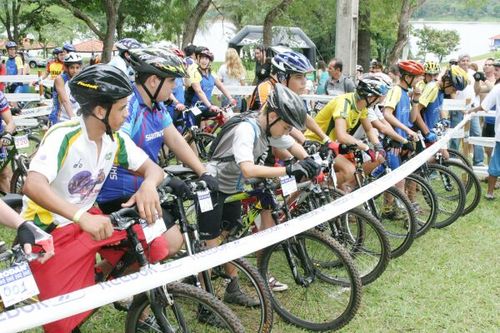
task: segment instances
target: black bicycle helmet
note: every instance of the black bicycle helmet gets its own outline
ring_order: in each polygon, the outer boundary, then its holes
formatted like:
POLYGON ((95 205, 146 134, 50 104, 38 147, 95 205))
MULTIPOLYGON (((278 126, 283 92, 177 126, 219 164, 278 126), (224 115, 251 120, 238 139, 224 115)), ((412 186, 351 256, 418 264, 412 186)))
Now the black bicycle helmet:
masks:
POLYGON ((165 49, 155 48, 145 48, 143 49, 133 49, 129 50, 130 56, 130 62, 132 67, 136 73, 144 73, 154 75, 156 75, 161 78, 172 77, 179 77, 183 78, 188 76, 182 62, 177 55, 165 49))
POLYGON ((206 47, 202 46, 198 46, 200 47, 196 47, 195 52, 196 57, 203 56, 204 56, 210 59, 210 61, 214 61, 214 56, 212 52, 206 47))
MULTIPOLYGON (((267 104, 270 111, 276 112, 281 119, 292 126, 302 131, 305 129, 305 124, 307 115, 307 111, 303 100, 291 90, 281 84, 277 83, 267 99, 267 104)), ((269 127, 273 125, 270 123, 269 127)))
POLYGON ((114 141, 113 133, 108 121, 111 110, 111 106, 117 101, 130 95, 133 91, 132 86, 128 78, 123 71, 113 66, 105 64, 98 64, 87 67, 69 81, 69 85, 72 95, 81 107, 80 112, 86 115, 93 116, 103 122, 106 128, 106 132, 114 141), (107 107, 107 111, 104 119, 100 119, 93 114, 89 108, 97 103, 107 107))

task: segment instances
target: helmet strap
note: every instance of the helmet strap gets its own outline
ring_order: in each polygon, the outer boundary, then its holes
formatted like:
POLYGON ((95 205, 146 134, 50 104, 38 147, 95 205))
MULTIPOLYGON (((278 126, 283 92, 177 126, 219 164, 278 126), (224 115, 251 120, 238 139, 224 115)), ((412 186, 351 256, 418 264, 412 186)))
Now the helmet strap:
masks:
POLYGON ((106 109, 106 113, 104 119, 101 119, 97 117, 94 113, 90 113, 92 114, 90 115, 99 120, 103 123, 104 123, 105 127, 106 134, 110 136, 111 140, 114 141, 113 132, 109 124, 109 118, 111 111, 112 105, 107 108, 106 109))
POLYGON ((415 78, 415 76, 411 76, 411 78, 410 82, 407 81, 406 78, 407 77, 411 75, 405 74, 405 76, 403 80, 406 84, 408 89, 409 88, 412 87, 412 84, 415 78))
POLYGON ((266 136, 271 137, 271 133, 270 131, 271 127, 277 123, 277 122, 281 120, 281 117, 279 117, 270 124, 269 123, 269 110, 267 110, 266 113, 266 136))
POLYGON ((143 86, 144 90, 150 99, 152 104, 151 103, 151 108, 152 110, 155 106, 157 102, 157 100, 156 100, 160 92, 164 82, 166 78, 164 77, 160 79, 160 83, 157 88, 154 94, 154 96, 144 84, 143 86))

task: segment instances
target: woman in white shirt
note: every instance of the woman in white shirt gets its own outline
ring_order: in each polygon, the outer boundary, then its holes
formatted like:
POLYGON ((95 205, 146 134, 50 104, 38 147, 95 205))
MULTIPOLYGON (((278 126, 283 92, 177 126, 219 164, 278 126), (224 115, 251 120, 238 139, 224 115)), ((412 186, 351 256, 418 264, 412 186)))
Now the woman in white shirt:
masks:
MULTIPOLYGON (((240 86, 245 85, 246 70, 242 63, 240 58, 236 50, 232 48, 228 48, 225 55, 225 63, 221 65, 219 69, 217 74, 219 78, 226 87, 231 86, 240 86)), ((242 97, 240 96, 235 97, 237 103, 236 107, 237 111, 241 110, 242 97)), ((223 95, 222 105, 226 105, 230 103, 223 95)))

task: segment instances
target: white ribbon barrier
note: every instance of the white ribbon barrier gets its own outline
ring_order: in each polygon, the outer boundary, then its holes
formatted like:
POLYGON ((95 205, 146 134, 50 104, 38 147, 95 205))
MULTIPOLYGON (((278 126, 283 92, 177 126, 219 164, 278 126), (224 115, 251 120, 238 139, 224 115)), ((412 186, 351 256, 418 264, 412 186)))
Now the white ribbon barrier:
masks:
MULTIPOLYGON (((21 114, 17 116, 13 116, 14 120, 19 119, 30 118, 34 118, 42 116, 49 115, 50 114, 52 110, 52 106, 50 105, 45 105, 47 106, 42 106, 33 108, 25 109, 21 110, 21 114)), ((52 103, 47 103, 50 104, 52 103)))
MULTIPOLYGON (((102 283, 37 303, 29 305, 6 312, 0 314, 0 332, 6 333, 22 331, 105 305, 113 302, 160 286, 249 254, 312 228, 333 218, 361 204, 402 180, 433 156, 440 149, 446 145, 453 130, 450 130, 444 137, 421 153, 394 171, 360 189, 344 196, 331 203, 279 225, 221 246, 204 251, 193 256, 187 257, 164 264, 151 266, 140 271, 117 279, 102 283)), ((461 128, 471 117, 467 115, 457 128, 461 128)))
POLYGON ((38 101, 42 100, 40 94, 34 93, 6 93, 5 96, 8 102, 17 102, 24 101, 22 102, 34 101, 38 101))

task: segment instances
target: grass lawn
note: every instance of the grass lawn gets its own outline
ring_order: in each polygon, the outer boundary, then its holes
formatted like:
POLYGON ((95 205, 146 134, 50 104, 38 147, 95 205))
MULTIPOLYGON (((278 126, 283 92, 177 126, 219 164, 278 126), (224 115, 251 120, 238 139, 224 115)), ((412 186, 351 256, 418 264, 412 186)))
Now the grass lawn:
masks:
MULTIPOLYGON (((495 252, 500 246, 499 236, 500 226, 500 191, 497 191, 497 201, 482 200, 474 212, 445 229, 431 231, 416 241, 411 249, 403 256, 391 262, 385 273, 374 283, 364 288, 362 306, 353 321, 340 332, 498 332, 500 325, 500 261, 495 252)), ((124 314, 116 311, 109 305, 98 311, 82 328, 82 332, 124 332, 124 314)), ((273 333, 306 332, 283 323, 276 314, 273 333)), ((0 227, 0 239, 10 240, 12 233, 0 227)), ((41 332, 40 328, 28 332, 41 332)))

